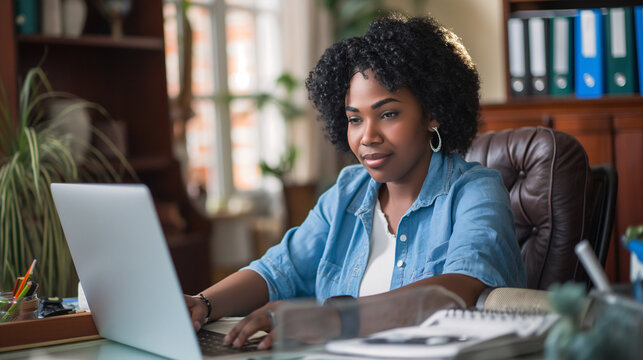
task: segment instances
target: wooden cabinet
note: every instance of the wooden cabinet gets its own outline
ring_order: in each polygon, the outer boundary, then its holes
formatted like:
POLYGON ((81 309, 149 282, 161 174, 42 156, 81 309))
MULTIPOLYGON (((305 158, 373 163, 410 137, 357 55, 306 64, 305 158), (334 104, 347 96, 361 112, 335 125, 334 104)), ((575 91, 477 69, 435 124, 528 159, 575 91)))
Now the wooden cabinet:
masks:
MULTIPOLYGON (((643 161, 643 97, 639 94, 615 96, 606 95, 598 99, 578 99, 574 96, 566 97, 553 97, 543 96, 512 99, 507 75, 507 103, 483 106, 481 112, 481 131, 496 130, 526 126, 547 126, 569 133, 579 140, 587 152, 590 166, 605 163, 614 165, 618 173, 619 181, 613 237, 608 255, 606 269, 611 280, 615 282, 629 282, 629 254, 620 244, 620 237, 628 226, 643 223, 643 161)), ((643 1, 627 0, 602 1, 598 0, 577 1, 531 0, 504 0, 504 10, 505 32, 507 28, 507 20, 513 12, 527 10, 571 9, 643 5, 643 1)))
POLYGON ((114 38, 109 35, 109 25, 96 8, 94 1, 87 1, 88 15, 83 34, 79 37, 55 37, 38 34, 26 35, 16 34, 13 18, 13 0, 0 1, 0 76, 12 105, 12 112, 16 112, 19 83, 29 69, 41 63, 54 89, 71 93, 104 106, 113 118, 122 122, 125 127, 127 156, 143 183, 149 186, 159 209, 167 209, 160 212, 170 247, 184 291, 193 293, 208 285, 210 276, 208 245, 211 222, 192 206, 185 190, 179 164, 172 155, 172 126, 167 95, 162 0, 132 2, 132 9, 123 22, 124 37, 114 38), (165 219, 172 217, 180 219, 175 226, 165 219), (163 213, 173 214, 164 218, 163 213))

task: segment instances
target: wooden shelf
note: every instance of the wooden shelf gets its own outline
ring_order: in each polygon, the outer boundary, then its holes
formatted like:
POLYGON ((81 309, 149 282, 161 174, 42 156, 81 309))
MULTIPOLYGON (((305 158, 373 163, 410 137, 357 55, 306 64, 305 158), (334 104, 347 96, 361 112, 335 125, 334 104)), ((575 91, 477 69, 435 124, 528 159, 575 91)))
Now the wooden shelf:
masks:
POLYGON ((18 35, 17 37, 19 44, 31 44, 54 45, 70 46, 89 47, 98 47, 147 50, 160 51, 164 51, 164 43, 162 38, 138 36, 127 36, 120 38, 114 38, 108 35, 84 35, 79 37, 75 37, 36 35, 18 35))
POLYGON ((637 0, 611 0, 608 2, 604 0, 568 0, 564 1, 556 0, 510 0, 507 2, 509 12, 519 11, 536 10, 570 9, 589 8, 617 7, 626 6, 642 5, 641 1, 637 0))
MULTIPOLYGON (((82 35, 78 37, 17 34, 13 17, 15 0, 0 0, 0 79, 4 82, 10 104, 10 112, 16 114, 18 105, 18 85, 30 68, 40 66, 47 75, 54 90, 70 93, 99 104, 107 110, 112 118, 122 122, 127 158, 143 184, 147 185, 158 203, 174 203, 185 224, 179 229, 186 236, 179 236, 173 257, 180 260, 176 265, 177 272, 187 293, 196 293, 211 284, 208 244, 211 225, 209 218, 193 205, 187 193, 180 163, 172 155, 173 128, 167 91, 164 35, 163 0, 133 1, 130 12, 123 22, 124 37, 118 38, 110 36, 110 25, 91 0, 87 0, 87 17, 82 35), (199 242, 188 240, 197 235, 203 240, 199 242)), ((119 169, 123 168, 115 161, 111 161, 119 169)))
POLYGON ((634 107, 639 108, 643 107, 643 96, 637 95, 607 96, 594 99, 579 99, 574 96, 562 97, 540 96, 517 98, 509 98, 506 103, 498 104, 487 104, 482 107, 486 109, 497 109, 506 107, 510 107, 514 109, 524 108, 545 107, 550 108, 575 110, 582 109, 607 110, 631 108, 634 107))

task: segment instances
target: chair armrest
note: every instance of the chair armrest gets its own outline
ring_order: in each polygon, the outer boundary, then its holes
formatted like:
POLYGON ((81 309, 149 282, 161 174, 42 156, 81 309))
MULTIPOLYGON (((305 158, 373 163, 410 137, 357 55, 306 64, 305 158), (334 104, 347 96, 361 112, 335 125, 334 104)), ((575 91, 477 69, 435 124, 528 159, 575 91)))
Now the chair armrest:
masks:
POLYGON ((483 291, 477 301, 476 308, 485 310, 500 311, 527 311, 548 312, 552 311, 549 303, 548 292, 549 291, 519 288, 499 287, 501 288, 488 288, 483 291))

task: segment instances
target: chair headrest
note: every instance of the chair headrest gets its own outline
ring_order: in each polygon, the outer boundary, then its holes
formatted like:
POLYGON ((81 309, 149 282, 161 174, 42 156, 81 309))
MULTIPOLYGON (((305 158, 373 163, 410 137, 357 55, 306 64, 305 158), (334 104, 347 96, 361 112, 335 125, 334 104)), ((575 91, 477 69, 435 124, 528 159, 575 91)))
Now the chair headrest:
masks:
POLYGON ((573 277, 576 260, 574 249, 575 244, 582 239, 586 217, 586 197, 590 184, 590 169, 585 151, 581 144, 570 135, 553 129, 541 127, 526 127, 521 128, 481 134, 476 137, 466 157, 467 161, 476 161, 488 167, 499 171, 509 192, 511 205, 515 220, 516 234, 526 268, 528 288, 545 289, 554 282, 563 282, 573 277))

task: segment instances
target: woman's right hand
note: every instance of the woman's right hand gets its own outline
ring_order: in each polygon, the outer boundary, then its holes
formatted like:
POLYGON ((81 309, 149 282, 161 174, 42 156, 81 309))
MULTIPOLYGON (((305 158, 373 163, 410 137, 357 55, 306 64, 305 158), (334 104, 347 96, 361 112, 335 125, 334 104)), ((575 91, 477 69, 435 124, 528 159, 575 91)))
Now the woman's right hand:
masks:
POLYGON ((190 316, 194 329, 198 332, 202 326, 206 324, 207 322, 206 316, 208 311, 207 307, 203 301, 197 297, 186 295, 184 295, 185 301, 190 314, 190 316))
POLYGON ((248 338, 257 332, 261 330, 268 333, 258 345, 258 350, 263 350, 271 348, 274 342, 273 321, 270 314, 275 312, 286 301, 272 301, 252 312, 233 327, 223 340, 224 344, 230 345, 237 348, 241 348, 248 338))

